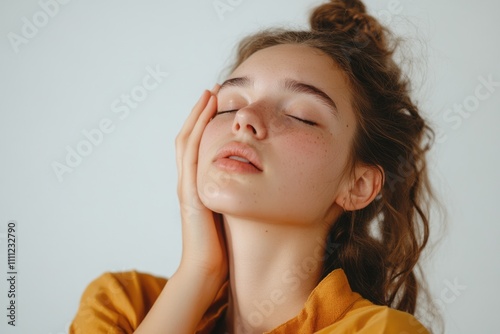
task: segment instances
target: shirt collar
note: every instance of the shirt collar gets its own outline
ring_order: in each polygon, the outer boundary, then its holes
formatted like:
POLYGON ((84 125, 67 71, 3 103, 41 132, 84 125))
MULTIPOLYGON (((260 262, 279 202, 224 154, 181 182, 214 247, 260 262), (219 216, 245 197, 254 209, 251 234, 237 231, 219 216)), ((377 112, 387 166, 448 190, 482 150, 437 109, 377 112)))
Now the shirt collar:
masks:
MULTIPOLYGON (((278 334, 296 332, 305 333, 307 332, 312 333, 320 330, 334 323, 350 310, 356 301, 363 299, 359 294, 352 291, 348 282, 346 275, 342 269, 335 269, 326 276, 313 290, 309 296, 302 310, 294 317, 267 333, 270 334, 278 334)), ((210 334, 213 330, 218 320, 222 319, 228 306, 228 292, 229 286, 226 281, 219 291, 214 301, 205 314, 200 323, 196 332, 198 334, 210 334)))

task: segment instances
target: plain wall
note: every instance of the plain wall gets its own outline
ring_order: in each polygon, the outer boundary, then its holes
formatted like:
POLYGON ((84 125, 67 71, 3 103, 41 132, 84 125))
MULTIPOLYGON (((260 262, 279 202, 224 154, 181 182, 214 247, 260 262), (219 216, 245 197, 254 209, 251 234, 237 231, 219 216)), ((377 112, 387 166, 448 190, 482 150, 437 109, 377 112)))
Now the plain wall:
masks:
MULTIPOLYGON (((222 79, 220 75, 231 59, 235 45, 240 38, 263 27, 281 25, 300 27, 307 23, 307 12, 320 1, 209 0, 203 1, 68 1, 64 4, 50 0, 1 1, 0 6, 0 277, 7 277, 7 223, 12 220, 17 221, 17 327, 7 325, 7 280, 0 279, 0 330, 4 333, 64 333, 75 314, 83 290, 91 280, 106 271, 140 270, 162 276, 171 276, 178 264, 181 248, 180 222, 177 198, 174 138, 201 92, 222 79), (52 165, 65 164, 68 151, 79 148, 89 153, 59 180, 52 165), (110 132, 90 147, 85 147, 85 132, 101 127, 110 132), (142 89, 144 77, 151 71, 159 72, 156 85, 150 80, 148 90, 142 89), (120 100, 122 94, 135 93, 138 100, 129 107, 120 100), (219 14, 214 6, 217 2, 231 7, 219 14)), ((403 35, 415 54, 411 64, 416 99, 437 130, 437 141, 430 158, 432 179, 447 212, 448 227, 426 268, 433 298, 443 310, 447 333, 495 333, 500 276, 498 255, 500 251, 498 209, 499 169, 500 44, 498 40, 500 3, 495 1, 396 1, 366 1, 370 11, 403 35), (497 83, 486 87, 484 81, 497 83)), ((437 215, 432 227, 437 232, 442 220, 437 215)))

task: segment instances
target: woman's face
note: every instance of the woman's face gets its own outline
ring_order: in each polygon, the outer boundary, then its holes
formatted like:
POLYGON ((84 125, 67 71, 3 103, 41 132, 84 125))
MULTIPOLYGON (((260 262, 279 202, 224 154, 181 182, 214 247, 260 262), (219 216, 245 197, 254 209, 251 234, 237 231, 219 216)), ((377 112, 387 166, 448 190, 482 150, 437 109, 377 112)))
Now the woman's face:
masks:
POLYGON ((302 224, 322 221, 330 222, 339 211, 342 201, 339 197, 344 182, 343 178, 348 162, 351 143, 356 127, 348 85, 342 73, 330 58, 318 50, 307 46, 286 44, 270 47, 256 52, 239 66, 222 85, 218 93, 218 113, 207 126, 201 139, 198 170, 198 192, 203 203, 212 210, 226 215, 269 222, 302 224))

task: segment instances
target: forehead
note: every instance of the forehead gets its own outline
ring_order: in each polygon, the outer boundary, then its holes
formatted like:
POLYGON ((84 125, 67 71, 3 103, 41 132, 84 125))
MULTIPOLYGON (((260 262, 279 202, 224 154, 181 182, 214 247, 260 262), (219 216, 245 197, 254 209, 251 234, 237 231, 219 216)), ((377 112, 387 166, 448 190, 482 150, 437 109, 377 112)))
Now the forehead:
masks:
POLYGON ((292 44, 283 44, 269 47, 258 51, 254 53, 235 69, 231 76, 250 75, 254 72, 259 74, 268 73, 270 76, 282 74, 297 80, 309 78, 320 81, 331 81, 331 83, 340 83, 345 81, 344 73, 340 69, 332 58, 320 50, 306 45, 292 44))
POLYGON ((351 96, 346 75, 344 73, 331 57, 319 49, 307 45, 291 44, 283 44, 266 48, 255 52, 234 70, 230 77, 248 77, 254 80, 256 87, 260 86, 263 90, 267 90, 275 84, 285 79, 289 79, 313 85, 325 92, 331 97, 335 97, 340 100, 339 103, 345 107, 351 106, 351 96))

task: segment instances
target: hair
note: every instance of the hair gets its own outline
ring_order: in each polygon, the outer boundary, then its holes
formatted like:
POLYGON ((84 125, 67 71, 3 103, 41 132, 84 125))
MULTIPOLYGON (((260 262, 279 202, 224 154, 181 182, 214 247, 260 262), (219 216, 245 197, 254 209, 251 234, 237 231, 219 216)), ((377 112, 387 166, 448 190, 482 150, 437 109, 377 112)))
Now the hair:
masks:
POLYGON ((352 289, 375 304, 384 305, 413 314, 416 309, 418 295, 422 288, 417 262, 429 238, 429 205, 433 196, 428 177, 425 156, 433 141, 434 133, 410 98, 410 82, 393 58, 399 41, 371 15, 367 14, 364 4, 357 0, 332 0, 315 8, 310 17, 310 30, 267 29, 241 40, 233 70, 254 53, 268 47, 284 44, 299 44, 318 49, 332 58, 334 62, 344 73, 353 96, 353 107, 356 117, 357 125, 350 154, 352 167, 359 163, 378 167, 382 170, 385 180, 380 193, 368 206, 360 210, 344 212, 336 222, 332 222, 327 240, 338 245, 337 252, 325 260, 323 277, 336 268, 342 268, 345 272, 352 289))

